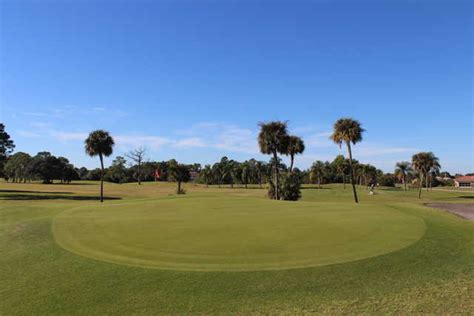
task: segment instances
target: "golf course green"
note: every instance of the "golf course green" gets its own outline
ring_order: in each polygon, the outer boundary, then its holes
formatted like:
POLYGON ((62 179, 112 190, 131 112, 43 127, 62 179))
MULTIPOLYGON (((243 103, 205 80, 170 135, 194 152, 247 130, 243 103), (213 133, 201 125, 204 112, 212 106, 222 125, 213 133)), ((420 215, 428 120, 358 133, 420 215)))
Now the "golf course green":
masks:
POLYGON ((266 190, 253 186, 248 189, 185 184, 187 194, 176 196, 174 183, 105 184, 106 199, 102 205, 98 200, 98 182, 81 181, 70 184, 38 184, 0 183, 0 315, 51 314, 85 315, 98 314, 250 314, 377 313, 468 313, 474 309, 474 223, 442 210, 428 207, 428 203, 472 204, 473 192, 450 189, 424 191, 418 200, 416 190, 403 191, 397 188, 380 188, 371 196, 364 187, 359 187, 360 203, 354 204, 351 190, 340 185, 304 186, 301 201, 291 202, 268 200, 266 190))
POLYGON ((352 203, 296 203, 244 197, 213 196, 208 197, 182 198, 164 198, 156 200, 115 205, 100 205, 75 208, 62 213, 54 220, 54 235, 57 242, 69 251, 100 260, 139 266, 178 270, 205 271, 241 271, 298 268, 345 262, 379 255, 403 248, 420 239, 425 230, 424 220, 386 206, 370 205, 356 206, 352 203))

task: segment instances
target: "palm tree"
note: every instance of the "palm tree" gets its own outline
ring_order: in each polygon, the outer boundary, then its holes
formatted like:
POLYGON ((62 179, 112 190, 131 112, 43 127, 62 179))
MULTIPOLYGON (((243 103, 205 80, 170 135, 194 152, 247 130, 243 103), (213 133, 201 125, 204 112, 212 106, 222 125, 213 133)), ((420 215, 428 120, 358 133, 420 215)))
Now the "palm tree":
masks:
POLYGON ((310 177, 313 182, 315 178, 317 179, 318 187, 321 188, 321 179, 323 175, 325 170, 325 166, 323 162, 321 161, 317 161, 313 163, 310 170, 310 177))
POLYGON ((339 174, 337 175, 341 176, 343 183, 343 189, 345 190, 346 187, 345 184, 346 175, 348 167, 348 163, 347 159, 345 159, 343 155, 339 155, 334 159, 333 164, 335 168, 336 174, 339 174))
POLYGON ((287 144, 288 140, 287 125, 285 122, 275 121, 265 123, 260 123, 260 132, 258 136, 258 141, 261 153, 266 154, 270 154, 273 156, 274 168, 273 172, 275 191, 275 199, 279 200, 279 183, 278 176, 279 178, 278 165, 278 153, 283 153, 283 154, 287 152, 287 144))
POLYGON ((294 159, 295 155, 304 153, 305 147, 303 140, 299 137, 295 136, 288 136, 288 138, 287 145, 288 145, 286 154, 290 156, 290 166, 289 171, 291 172, 293 171, 294 159))
POLYGON ((404 189, 406 192, 407 188, 407 178, 408 174, 412 172, 412 168, 410 163, 406 161, 401 161, 403 162, 399 162, 396 164, 395 173, 396 176, 400 177, 404 184, 404 189))
POLYGON ((345 143, 347 147, 349 158, 349 164, 351 180, 355 202, 358 203, 357 192, 356 192, 354 172, 353 167, 353 163, 351 147, 351 143, 355 145, 358 142, 362 141, 362 134, 365 130, 361 126, 359 122, 350 118, 342 118, 337 121, 334 125, 334 129, 333 133, 330 138, 337 144, 341 147, 342 143, 345 143))
POLYGON ((173 180, 177 182, 178 186, 176 191, 178 195, 186 193, 185 192, 185 191, 181 189, 181 186, 182 182, 188 182, 190 179, 190 166, 183 164, 177 163, 173 163, 171 164, 170 165, 170 175, 173 180))
POLYGON ((418 172, 419 176, 419 192, 418 197, 421 198, 421 194, 423 182, 423 178, 425 178, 425 185, 428 190, 428 175, 430 171, 439 169, 441 167, 439 163, 439 158, 435 156, 432 152, 421 152, 416 154, 412 158, 412 165, 414 169, 418 172))
POLYGON ((114 142, 113 138, 109 134, 109 133, 103 130, 97 130, 90 133, 88 137, 85 141, 85 150, 88 155, 92 157, 95 156, 99 156, 101 165, 101 169, 100 178, 101 182, 100 187, 100 201, 103 202, 103 185, 104 167, 103 158, 111 155, 113 151, 114 142))
POLYGON ((247 190, 248 187, 248 181, 249 183, 251 169, 250 164, 248 161, 246 161, 241 164, 241 180, 247 190))
POLYGON ((428 166, 429 168, 426 177, 426 189, 430 188, 431 190, 432 183, 432 179, 433 175, 435 175, 439 173, 441 166, 439 162, 439 158, 435 156, 432 152, 428 152, 428 166))
POLYGON ((261 187, 262 189, 262 182, 263 174, 265 170, 264 167, 264 163, 260 161, 257 161, 255 165, 256 174, 260 189, 261 187))
POLYGON ((205 182, 206 188, 212 181, 213 177, 213 173, 210 165, 204 165, 206 166, 201 170, 202 176, 205 182))

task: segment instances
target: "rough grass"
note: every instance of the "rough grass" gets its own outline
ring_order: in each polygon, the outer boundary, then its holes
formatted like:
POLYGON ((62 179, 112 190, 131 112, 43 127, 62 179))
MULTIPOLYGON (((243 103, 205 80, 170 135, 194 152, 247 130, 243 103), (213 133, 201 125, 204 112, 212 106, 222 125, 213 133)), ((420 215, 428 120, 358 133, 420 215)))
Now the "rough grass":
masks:
MULTIPOLYGON (((457 203, 472 203, 472 193, 458 192, 423 192, 423 200, 417 201, 415 192, 404 192, 400 190, 378 190, 376 196, 368 196, 362 187, 360 207, 388 209, 422 220, 426 229, 422 237, 407 247, 378 256, 349 262, 309 268, 263 271, 210 271, 204 272, 149 269, 105 262, 74 254, 59 246, 54 240, 52 225, 54 217, 76 207, 96 209, 98 203, 94 198, 98 190, 96 183, 74 185, 0 184, 0 310, 0 314, 108 314, 201 313, 274 314, 334 312, 400 312, 467 313, 474 311, 474 224, 447 213, 425 207, 422 203, 441 201, 457 203)), ((105 205, 144 201, 163 198, 173 193, 175 186, 171 184, 147 184, 140 187, 134 184, 116 185, 106 184, 106 194, 117 199, 106 201, 105 205)), ((351 202, 350 189, 343 190, 340 186, 329 186, 323 189, 310 188, 303 190, 303 201, 294 203, 303 206, 314 202, 315 212, 325 204, 340 205, 351 202)), ((189 184, 185 189, 190 193, 182 199, 190 200, 203 194, 244 201, 264 198, 264 191, 253 189, 206 188, 189 184)))

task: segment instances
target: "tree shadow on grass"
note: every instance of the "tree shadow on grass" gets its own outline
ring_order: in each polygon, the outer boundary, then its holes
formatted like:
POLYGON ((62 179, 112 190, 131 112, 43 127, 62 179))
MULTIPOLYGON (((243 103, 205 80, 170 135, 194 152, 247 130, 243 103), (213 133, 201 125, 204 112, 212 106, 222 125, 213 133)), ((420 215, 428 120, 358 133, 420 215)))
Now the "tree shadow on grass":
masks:
POLYGON ((457 198, 470 199, 474 199, 474 195, 470 195, 472 196, 460 196, 457 198))
POLYGON ((72 194, 72 192, 54 191, 39 191, 21 190, 8 190, 0 189, 0 193, 4 193, 2 192, 9 193, 30 193, 47 194, 72 194))
MULTIPOLYGON (((22 201, 33 200, 68 200, 83 201, 87 201, 100 200, 100 196, 90 196, 68 195, 49 195, 41 194, 43 195, 37 194, 4 194, 0 196, 0 200, 18 200, 22 201)), ((104 197, 104 200, 119 200, 122 198, 116 197, 104 197)))

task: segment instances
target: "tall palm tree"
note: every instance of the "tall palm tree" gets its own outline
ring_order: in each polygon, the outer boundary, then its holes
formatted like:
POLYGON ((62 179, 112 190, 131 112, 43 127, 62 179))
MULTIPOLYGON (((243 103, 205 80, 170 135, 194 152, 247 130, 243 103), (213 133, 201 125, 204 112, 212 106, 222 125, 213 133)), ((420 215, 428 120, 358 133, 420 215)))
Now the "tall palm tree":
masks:
POLYGON ((337 144, 341 147, 344 142, 347 147, 349 158, 349 164, 351 180, 355 202, 358 203, 358 199, 356 190, 352 156, 351 143, 355 145, 358 142, 362 141, 362 134, 365 130, 361 126, 359 122, 350 118, 343 118, 336 121, 334 125, 334 129, 333 133, 330 138, 337 144))
POLYGON ((412 168, 410 163, 406 161, 401 161, 403 162, 399 162, 396 164, 395 173, 396 176, 400 177, 404 184, 404 189, 406 192, 407 188, 407 178, 408 174, 412 172, 412 168))
POLYGON ((101 165, 100 181, 101 179, 100 188, 100 201, 103 202, 103 185, 104 167, 103 158, 111 155, 113 151, 114 142, 113 138, 109 134, 109 133, 103 130, 97 130, 90 133, 88 137, 85 141, 85 150, 88 155, 92 157, 95 156, 99 156, 101 165))
POLYGON ((316 180, 317 178, 318 187, 321 188, 321 179, 323 175, 325 170, 325 166, 323 162, 321 161, 317 161, 313 163, 310 170, 310 177, 313 182, 315 178, 316 180))
POLYGON ((287 152, 288 142, 287 124, 285 122, 275 121, 265 123, 260 123, 260 132, 258 136, 258 141, 261 153, 266 154, 271 154, 273 157, 274 168, 273 173, 275 190, 275 194, 274 198, 278 200, 279 198, 279 185, 278 158, 278 152, 283 154, 287 152))
POLYGON ((286 154, 290 156, 290 166, 289 171, 291 172, 293 171, 294 159, 295 155, 304 153, 305 148, 304 141, 299 137, 291 135, 292 136, 288 136, 287 145, 287 152, 286 154))

